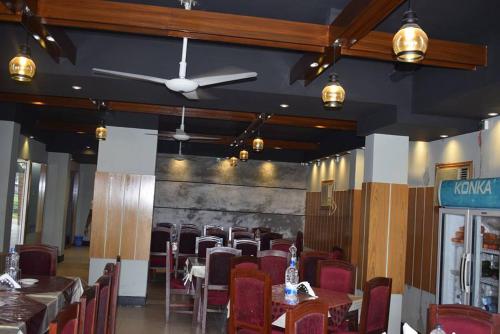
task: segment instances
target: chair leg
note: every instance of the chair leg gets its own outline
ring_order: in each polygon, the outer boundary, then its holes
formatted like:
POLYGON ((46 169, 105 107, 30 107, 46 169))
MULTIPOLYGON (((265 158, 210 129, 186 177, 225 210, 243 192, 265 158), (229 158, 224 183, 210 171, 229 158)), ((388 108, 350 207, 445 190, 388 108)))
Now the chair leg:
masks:
POLYGON ((169 322, 170 310, 170 290, 168 286, 166 289, 165 307, 166 308, 165 312, 165 316, 166 322, 169 322))

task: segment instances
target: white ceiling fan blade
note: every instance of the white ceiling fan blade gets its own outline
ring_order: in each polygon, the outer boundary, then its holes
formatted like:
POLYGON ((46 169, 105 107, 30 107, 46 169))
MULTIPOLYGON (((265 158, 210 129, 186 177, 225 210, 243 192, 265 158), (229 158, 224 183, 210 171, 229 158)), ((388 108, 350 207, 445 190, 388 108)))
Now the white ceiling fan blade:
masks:
POLYGON ((168 79, 160 78, 151 76, 136 74, 125 72, 115 71, 96 68, 92 69, 94 73, 99 74, 118 77, 123 78, 139 80, 157 83, 164 84, 168 81, 168 79))
POLYGON ((182 93, 182 95, 191 100, 198 100, 199 98, 198 94, 197 93, 195 89, 194 91, 182 93))
POLYGON ((191 139, 194 140, 201 140, 216 141, 221 139, 217 137, 206 136, 198 135, 190 135, 191 139))
POLYGON ((211 85, 234 81, 257 77, 257 72, 245 72, 243 73, 227 74, 221 75, 217 75, 195 78, 190 79, 194 81, 201 87, 211 85))

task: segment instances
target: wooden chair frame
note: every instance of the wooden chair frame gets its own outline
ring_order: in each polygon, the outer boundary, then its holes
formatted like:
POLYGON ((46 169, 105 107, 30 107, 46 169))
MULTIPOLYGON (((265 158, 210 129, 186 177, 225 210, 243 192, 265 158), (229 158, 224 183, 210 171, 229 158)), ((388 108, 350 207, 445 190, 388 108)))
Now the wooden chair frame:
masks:
POLYGON ((281 240, 283 239, 283 235, 280 233, 273 232, 270 232, 266 233, 261 233, 260 237, 261 245, 261 249, 264 250, 269 250, 271 249, 271 245, 270 244, 272 240, 276 240, 280 239, 281 240), (262 242, 266 239, 268 239, 269 243, 269 248, 265 249, 264 248, 264 242, 262 242))
POLYGON ((75 327, 71 334, 78 334, 78 329, 80 320, 79 315, 80 303, 73 303, 63 308, 60 312, 59 312, 57 316, 49 325, 49 334, 61 334, 66 326, 70 321, 75 320, 75 327))
POLYGON ((231 226, 229 229, 228 239, 228 243, 231 244, 232 240, 232 236, 234 232, 239 232, 241 231, 248 232, 248 228, 247 227, 235 226, 231 226))
POLYGON ((264 233, 269 233, 271 232, 271 228, 262 226, 258 226, 260 227, 255 227, 251 229, 251 232, 255 234, 258 229, 262 235, 264 233))
POLYGON ((252 232, 246 231, 233 231, 231 237, 231 241, 240 240, 238 239, 251 240, 255 240, 255 236, 252 232))
POLYGON ((106 275, 102 275, 96 282, 96 286, 97 284, 99 288, 99 293, 97 296, 97 301, 98 305, 97 310, 98 310, 96 322, 96 327, 95 334, 105 334, 108 330, 109 317, 110 305, 110 299, 112 292, 112 288, 111 277, 106 275), (108 294, 106 304, 106 309, 102 311, 101 307, 100 302, 103 291, 106 286, 109 286, 108 290, 108 294), (103 315, 104 323, 103 328, 104 328, 103 332, 100 331, 99 322, 99 316, 103 315))
MULTIPOLYGON (((234 256, 241 256, 241 250, 236 249, 228 247, 217 247, 207 249, 206 265, 204 286, 201 312, 202 320, 202 333, 206 333, 206 317, 208 309, 208 294, 209 290, 228 291, 228 285, 213 285, 209 284, 210 280, 210 259, 213 254, 222 253, 232 254, 234 256)), ((228 282, 229 285, 229 279, 228 282)))
POLYGON ((442 305, 431 304, 428 309, 427 324, 427 333, 431 332, 439 322, 438 318, 443 316, 450 317, 456 316, 457 317, 468 317, 476 319, 482 321, 487 322, 492 324, 493 330, 492 334, 500 334, 500 315, 491 313, 476 307, 469 306, 456 304, 442 305))
POLYGON ((286 317, 285 334, 296 334, 296 325, 299 320, 308 315, 313 314, 321 314, 323 317, 323 334, 327 334, 328 330, 328 314, 329 306, 326 304, 318 300, 309 300, 301 303, 294 308, 291 309, 286 312, 286 317))
POLYGON ((318 262, 316 276, 316 286, 321 288, 320 283, 320 276, 322 268, 330 266, 332 266, 343 269, 347 271, 353 272, 352 276, 351 287, 353 288, 347 293, 354 294, 355 290, 356 272, 356 266, 355 266, 350 263, 346 261, 338 260, 319 260, 318 262))
POLYGON ((56 276, 57 267, 58 251, 58 247, 42 244, 37 244, 35 245, 16 245, 16 250, 22 258, 22 253, 27 252, 39 252, 49 254, 51 261, 49 271, 50 276, 56 276))
POLYGON ((213 229, 216 230, 224 231, 224 227, 220 225, 212 224, 207 224, 203 226, 203 236, 207 236, 207 230, 213 229))
POLYGON ((295 242, 290 240, 284 239, 274 239, 270 241, 270 250, 273 250, 273 246, 280 244, 284 244, 289 246, 287 247, 291 247, 294 243, 295 242))
MULTIPOLYGON (((301 256, 299 260, 299 273, 300 281, 304 281, 305 279, 304 274, 305 276, 305 265, 304 265, 308 258, 321 258, 317 260, 319 261, 326 260, 330 259, 330 253, 322 251, 310 251, 306 252, 302 252, 301 256)), ((317 276, 315 282, 309 282, 312 286, 316 285, 317 276)), ((317 273, 314 274, 317 275, 317 273)))
MULTIPOLYGON (((190 232, 196 234, 197 234, 197 238, 201 236, 201 231, 197 228, 185 227, 181 227, 177 235, 178 235, 178 240, 177 244, 178 246, 178 250, 176 254, 175 255, 175 272, 177 273, 183 270, 179 270, 180 263, 179 262, 179 258, 182 257, 196 256, 196 251, 195 249, 195 253, 180 253, 180 248, 182 236, 183 233, 190 232)), ((196 248, 196 244, 195 242, 195 246, 196 248)))
POLYGON ((260 250, 260 241, 245 239, 234 239, 233 242, 233 248, 234 248, 238 249, 238 245, 250 245, 255 246, 257 247, 256 254, 257 255, 260 250))
POLYGON ((392 287, 392 279, 384 277, 375 277, 365 283, 363 292, 363 296, 359 329, 359 333, 374 334, 378 334, 387 331, 388 327, 389 315, 390 307, 388 308, 387 312, 385 316, 385 322, 384 329, 380 331, 372 332, 367 332, 368 309, 371 301, 371 290, 377 287, 384 286, 388 287, 388 298, 387 302, 389 306, 390 306, 391 293, 392 287))
POLYGON ((230 304, 230 314, 228 326, 228 334, 236 334, 238 329, 248 329, 256 333, 267 334, 271 334, 271 320, 272 288, 272 284, 270 276, 262 271, 249 269, 234 269, 231 271, 230 304), (236 290, 234 282, 239 278, 252 278, 264 282, 264 323, 262 327, 238 321, 235 317, 236 313, 235 307, 236 303, 236 290))
MULTIPOLYGON (((219 237, 213 236, 203 236, 201 237, 196 237, 196 239, 195 252, 197 257, 200 257, 199 250, 199 243, 202 242, 215 242, 215 246, 214 247, 218 244, 223 245, 223 239, 219 237)), ((207 255, 203 256, 203 253, 201 257, 205 257, 207 255)))
POLYGON ((98 284, 87 288, 84 292, 80 298, 79 322, 79 326, 78 334, 95 334, 96 330, 97 317, 98 309, 98 305, 99 285, 98 284), (92 317, 93 318, 90 329, 85 328, 86 317, 87 315, 88 306, 91 302, 95 303, 94 307, 94 311, 92 317))
POLYGON ((116 330, 116 320, 118 305, 119 286, 121 270, 121 257, 118 255, 115 263, 107 263, 104 269, 103 274, 109 276, 111 279, 110 300, 109 313, 108 330, 107 334, 115 334, 116 330))
MULTIPOLYGON (((269 256, 276 257, 286 258, 287 267, 290 262, 291 258, 291 256, 290 252, 286 252, 279 250, 263 250, 265 251, 260 251, 257 253, 257 257, 260 259, 266 257, 271 257, 269 256)), ((262 266, 260 266, 261 270, 263 270, 265 272, 262 268, 262 266)))

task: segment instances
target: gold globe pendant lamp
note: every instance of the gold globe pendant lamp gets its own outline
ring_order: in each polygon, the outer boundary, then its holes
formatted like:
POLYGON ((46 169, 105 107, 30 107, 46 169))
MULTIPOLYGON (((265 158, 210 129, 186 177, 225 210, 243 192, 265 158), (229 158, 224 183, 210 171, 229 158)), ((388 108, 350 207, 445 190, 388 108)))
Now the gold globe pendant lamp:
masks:
POLYGON ((403 24, 397 33, 393 36, 393 49, 398 61, 402 62, 415 63, 423 60, 428 46, 428 36, 417 23, 418 22, 418 18, 416 14, 411 8, 411 1, 409 1, 409 9, 404 14, 402 22, 403 24))
POLYGON ((246 162, 247 161, 249 157, 249 153, 246 149, 242 149, 239 153, 239 160, 243 162, 246 162))
POLYGON ((263 139, 258 136, 253 140, 252 147, 255 152, 259 152, 263 150, 264 148, 264 143, 263 139))
POLYGON ((17 55, 10 60, 9 65, 9 69, 10 77, 14 80, 21 82, 31 82, 36 72, 36 65, 31 56, 30 49, 28 45, 22 45, 17 55))
POLYGON ((229 159, 230 165, 232 167, 236 167, 238 163, 239 159, 237 157, 233 156, 229 159))
POLYGON ((104 123, 102 121, 96 129, 95 136, 96 134, 96 139, 101 141, 105 141, 107 137, 107 129, 104 123))
MULTIPOLYGON (((332 73, 329 77, 329 81, 322 91, 322 100, 325 108, 340 109, 343 105, 346 93, 344 89, 338 80, 338 76, 336 73, 332 73)), ((333 64, 335 64, 335 60, 336 48, 339 46, 337 42, 334 45, 333 60, 333 64)))

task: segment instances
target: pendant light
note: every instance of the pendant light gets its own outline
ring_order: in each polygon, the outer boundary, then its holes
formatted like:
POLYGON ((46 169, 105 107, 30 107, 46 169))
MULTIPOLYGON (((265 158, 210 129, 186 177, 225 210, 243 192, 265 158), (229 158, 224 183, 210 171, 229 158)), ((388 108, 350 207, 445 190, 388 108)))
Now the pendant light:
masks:
POLYGON ((98 140, 102 140, 102 141, 106 140, 107 136, 107 129, 104 123, 104 121, 101 121, 101 122, 97 128, 95 133, 97 141, 98 140))
POLYGON ((31 56, 31 51, 27 43, 21 46, 17 55, 10 60, 9 65, 9 69, 10 77, 14 80, 21 82, 31 82, 36 72, 36 65, 31 56))
POLYGON ((412 9, 411 0, 409 0, 409 8, 405 13, 402 20, 403 24, 397 33, 393 36, 393 49, 398 61, 413 63, 423 61, 428 45, 428 36, 417 23, 418 19, 416 14, 412 9))
POLYGON ((239 159, 237 157, 233 156, 229 159, 230 163, 231 168, 232 167, 236 167, 238 163, 239 159))
POLYGON ((245 162, 247 161, 249 157, 249 153, 246 149, 242 149, 239 153, 239 160, 243 161, 241 162, 245 162))
POLYGON ((252 143, 252 147, 255 152, 259 152, 263 150, 264 146, 264 142, 262 138, 260 136, 260 131, 259 129, 258 134, 256 138, 255 137, 252 143))
MULTIPOLYGON (((323 88, 322 93, 322 99, 325 107, 330 108, 338 109, 342 107, 345 99, 345 90, 341 85, 338 80, 338 75, 335 73, 331 73, 328 84, 323 88)), ((335 59, 336 49, 338 46, 337 42, 334 45, 333 59, 333 63, 335 63, 335 59)))

